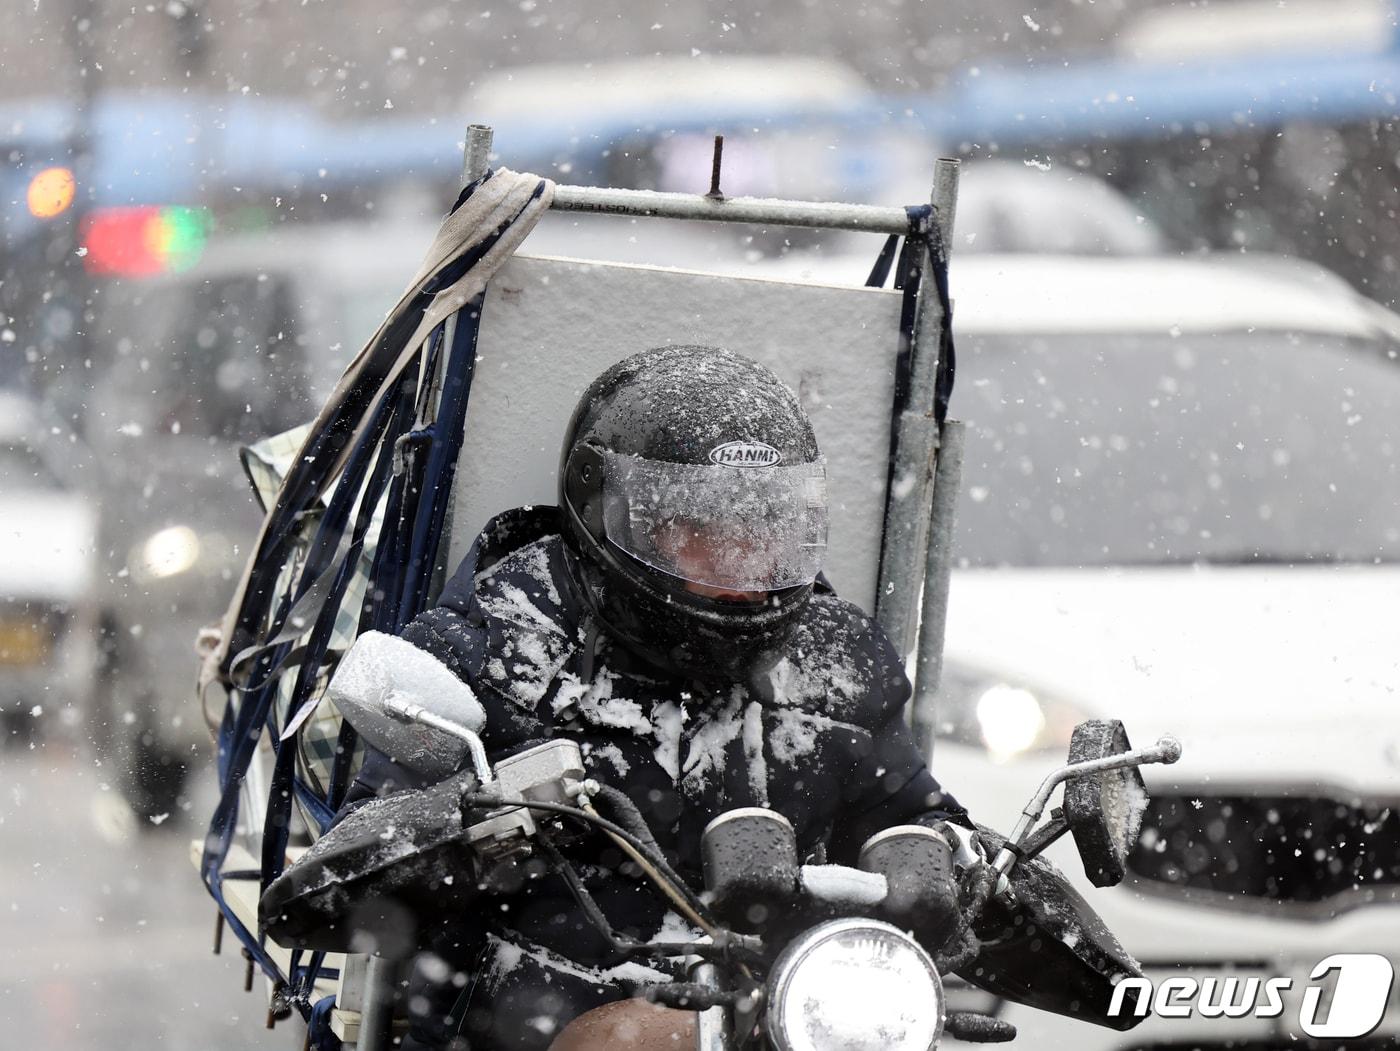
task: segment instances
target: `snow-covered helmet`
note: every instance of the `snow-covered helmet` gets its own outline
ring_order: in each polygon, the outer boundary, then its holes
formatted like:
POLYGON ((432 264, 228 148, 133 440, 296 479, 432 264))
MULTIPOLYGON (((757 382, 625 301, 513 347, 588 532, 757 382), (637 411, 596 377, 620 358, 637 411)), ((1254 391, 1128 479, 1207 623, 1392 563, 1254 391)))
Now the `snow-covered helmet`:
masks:
POLYGON ((827 525, 825 470, 812 427, 796 396, 770 370, 742 356, 711 346, 674 346, 643 351, 607 369, 582 395, 565 435, 558 475, 565 544, 573 580, 607 633, 646 661, 666 671, 708 680, 737 681, 775 662, 806 605, 825 552, 827 525))

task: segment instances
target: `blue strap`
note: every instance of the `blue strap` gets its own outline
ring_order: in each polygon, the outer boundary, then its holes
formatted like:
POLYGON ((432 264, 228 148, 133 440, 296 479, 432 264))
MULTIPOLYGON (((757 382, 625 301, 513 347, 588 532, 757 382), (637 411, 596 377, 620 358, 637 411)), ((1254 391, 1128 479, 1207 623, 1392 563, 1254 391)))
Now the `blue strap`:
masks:
MULTIPOLYGON (((262 630, 270 596, 276 593, 276 582, 293 550, 301 515, 316 504, 329 480, 328 476, 355 427, 355 423, 371 410, 370 397, 384 379, 402 344, 411 337, 433 297, 421 292, 405 309, 390 319, 380 340, 371 348, 361 380, 331 415, 327 425, 311 436, 292 465, 270 513, 263 539, 253 557, 253 566, 241 609, 237 612, 229 644, 229 659, 246 649, 257 637, 272 634, 262 630)), ((227 678, 230 669, 226 666, 219 670, 227 678)))
MULTIPOLYGON (((473 376, 482 300, 480 296, 458 313, 451 354, 447 360, 438 410, 425 464, 417 483, 404 485, 419 494, 413 516, 402 514, 387 520, 376 559, 385 551, 401 549, 404 526, 411 530, 410 553, 399 602, 383 613, 394 618, 396 629, 423 609, 439 547, 455 463, 465 429, 465 414, 473 376), (385 539, 401 541, 384 544, 385 539)), ((264 888, 284 870, 292 793, 307 803, 312 816, 325 832, 336 814, 329 801, 316 795, 296 775, 296 735, 278 743, 263 834, 262 883, 264 888)), ((344 587, 335 587, 306 646, 313 655, 332 628, 344 587)), ((381 461, 361 503, 361 516, 367 517, 382 490, 374 487, 385 457, 393 456, 395 442, 385 442, 381 449, 381 461)), ((288 718, 310 693, 315 678, 307 672, 317 663, 309 660, 301 665, 288 718)), ((418 457, 413 456, 402 475, 415 473, 418 457)), ((441 341, 436 334, 429 346, 436 348, 441 341)), ((350 558, 344 566, 347 573, 355 561, 350 558)), ((377 579, 373 590, 383 589, 377 579)))
MULTIPOLYGON (((893 488, 900 419, 909 406, 913 336, 917 322, 919 292, 926 279, 931 279, 934 292, 940 299, 942 317, 938 340, 939 350, 935 383, 933 413, 940 430, 946 418, 955 375, 955 355, 952 331, 952 307, 948 282, 948 257, 930 205, 908 206, 909 230, 896 269, 895 285, 903 291, 901 306, 887 469, 887 493, 893 488)), ((871 272, 871 281, 878 279, 883 284, 892 250, 888 240, 871 272)), ((882 535, 880 558, 884 559, 887 538, 882 535)))
POLYGON ((308 1034, 307 1041, 308 1051, 341 1051, 343 1044, 334 1034, 330 1027, 331 1014, 335 1007, 334 996, 327 996, 313 1004, 308 1017, 308 1034))
POLYGON ((927 258, 926 246, 931 225, 932 209, 929 205, 906 207, 910 225, 910 232, 906 240, 906 251, 902 253, 900 280, 903 293, 899 326, 899 344, 894 411, 897 417, 907 409, 912 365, 912 347, 914 331, 917 321, 919 291, 922 286, 927 258))
POLYGON ((930 224, 928 245, 929 265, 942 309, 942 321, 940 333, 940 349, 936 379, 934 414, 940 428, 946 419, 954 386, 956 367, 956 359, 953 332, 953 306, 949 286, 949 267, 947 247, 942 240, 940 228, 935 224, 930 224))
MULTIPOLYGON (((400 515, 386 521, 375 565, 383 565, 381 557, 403 549, 405 527, 412 530, 411 549, 418 553, 408 559, 400 600, 389 614, 400 625, 423 608, 440 542, 455 459, 460 448, 474 365, 481 303, 479 298, 470 310, 460 311, 439 405, 439 420, 430 430, 432 438, 420 479, 409 488, 429 498, 417 500, 413 516, 400 515)), ((342 596, 354 569, 373 510, 388 481, 401 428, 389 426, 380 447, 379 457, 361 500, 353 542, 304 647, 307 655, 299 667, 287 719, 294 719, 301 706, 310 703, 320 663, 340 609, 342 596)), ((330 800, 320 797, 296 775, 297 732, 277 744, 264 825, 261 879, 263 889, 284 870, 293 795, 302 801, 323 831, 330 826, 336 811, 330 800)), ((358 448, 332 501, 359 488, 351 483, 352 475, 360 474, 358 448)), ((406 398, 411 386, 403 384, 395 418, 408 419, 406 398)), ((327 508, 326 520, 343 523, 343 518, 327 508)), ((416 473, 416 455, 403 476, 416 473)))
MULTIPOLYGON (((293 546, 298 516, 317 501, 358 422, 372 410, 372 396, 387 379, 406 341, 412 336, 433 298, 434 292, 476 264, 533 201, 544 193, 545 183, 542 179, 525 205, 471 251, 430 278, 408 303, 388 319, 382 333, 361 359, 356 382, 344 391, 339 401, 328 407, 324 424, 312 433, 289 470, 268 517, 269 522, 253 559, 253 568, 241 607, 235 615, 229 645, 229 657, 244 650, 262 631, 268 598, 275 590, 275 581, 293 546)), ((489 177, 489 173, 465 188, 453 208, 455 212, 489 177)), ((227 659, 221 673, 228 676, 227 659)))
POLYGON ((865 287, 883 288, 896 257, 896 252, 901 239, 898 234, 891 234, 887 238, 875 263, 865 283, 865 287))
POLYGON ((404 582, 398 617, 400 627, 425 608, 443 540, 443 527, 451 496, 457 458, 464 439, 466 413, 474 374, 477 342, 484 299, 484 293, 458 312, 452 347, 444 377, 432 442, 424 469, 419 506, 410 540, 407 578, 404 582))
MULTIPOLYGON (((255 752, 262 727, 272 721, 278 683, 276 677, 264 676, 261 687, 244 693, 235 715, 231 698, 220 727, 219 764, 222 793, 211 819, 201 864, 201 876, 240 941, 265 973, 275 980, 282 976, 255 936, 233 914, 222 894, 222 865, 232 841, 238 813, 241 784, 255 752)), ((336 498, 342 499, 348 508, 359 481, 351 482, 352 472, 360 475, 361 448, 347 465, 345 482, 332 499, 325 518, 343 521, 336 498)), ((307 584, 309 561, 292 590, 283 596, 277 620, 284 619, 307 584)), ((379 437, 380 423, 390 418, 381 404, 361 443, 366 457, 370 446, 379 437)), ((289 641, 261 657, 259 663, 270 667, 282 662, 292 645, 289 641)), ((314 547, 325 549, 328 538, 324 519, 314 547)), ((266 869, 264 865, 263 886, 266 882, 266 869)))
MULTIPOLYGON (((342 720, 333 761, 326 798, 326 805, 333 815, 342 807, 349 784, 352 762, 358 740, 358 734, 349 720, 342 720)), ((362 622, 361 631, 365 630, 362 622)))
MULTIPOLYGON (((939 337, 939 352, 935 386, 934 415, 940 426, 946 418, 955 378, 955 353, 952 329, 952 303, 949 290, 948 255, 930 205, 906 207, 911 226, 901 257, 897 287, 903 287, 894 412, 895 418, 907 408, 913 335, 917 317, 918 294, 927 274, 932 280, 932 287, 940 302, 942 316, 939 337)), ((878 274, 882 283, 890 249, 888 241, 872 273, 872 281, 878 274)))
MULTIPOLYGON (((276 697, 276 677, 264 674, 259 688, 244 693, 236 715, 229 718, 234 706, 231 702, 226 708, 220 742, 220 771, 223 793, 211 822, 211 842, 207 841, 202 867, 207 873, 218 867, 227 851, 236 817, 238 791, 257 744, 262 725, 268 720, 276 697)), ((331 544, 330 527, 344 521, 359 481, 351 474, 362 474, 360 468, 372 441, 378 438, 381 423, 388 423, 390 398, 386 398, 372 420, 360 448, 347 464, 345 484, 337 490, 312 546, 323 553, 331 544)), ((327 569, 310 555, 291 594, 284 596, 275 624, 284 620, 298 599, 309 589, 313 572, 317 577, 327 569)), ((270 651, 265 651, 257 666, 263 670, 281 664, 292 645, 289 641, 270 651)))
POLYGON ((315 983, 320 977, 333 978, 339 976, 339 970, 323 968, 326 955, 325 951, 311 951, 298 948, 291 950, 288 969, 289 975, 285 992, 289 1002, 309 1022, 315 1009, 311 999, 315 992, 315 983))
MULTIPOLYGON (((357 449, 333 498, 326 520, 342 499, 346 516, 358 494, 359 508, 347 554, 305 644, 307 656, 298 668, 287 711, 287 725, 298 725, 297 733, 275 743, 276 753, 263 832, 263 889, 284 870, 293 795, 317 801, 310 809, 324 832, 334 814, 324 800, 317 797, 296 775, 295 762, 303 707, 319 703, 314 693, 324 656, 340 613, 343 596, 355 574, 360 554, 376 507, 390 476, 398 434, 406 428, 413 391, 417 385, 415 373, 409 370, 396 391, 390 391, 384 400, 390 407, 389 420, 369 477, 362 490, 358 480, 370 458, 369 442, 357 449)), ((345 515, 336 515, 343 525, 345 515)))
MULTIPOLYGON (((431 444, 436 430, 431 426, 404 436, 402 459, 390 488, 385 513, 385 527, 381 534, 370 578, 375 586, 369 590, 361 617, 361 630, 395 631, 401 626, 400 611, 404 582, 409 568, 410 522, 414 515, 422 484, 421 468, 423 450, 431 444)), ((424 375, 436 375, 443 342, 440 328, 432 337, 424 375)), ((416 417, 422 420, 428 413, 429 389, 425 383, 416 408, 416 417)))

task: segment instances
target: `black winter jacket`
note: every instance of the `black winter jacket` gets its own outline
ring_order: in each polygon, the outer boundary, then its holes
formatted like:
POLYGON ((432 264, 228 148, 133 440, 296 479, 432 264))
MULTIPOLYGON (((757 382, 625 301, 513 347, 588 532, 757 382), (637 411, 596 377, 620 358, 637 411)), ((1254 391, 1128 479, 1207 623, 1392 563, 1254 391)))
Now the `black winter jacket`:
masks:
MULTIPOLYGON (((471 686, 487 714, 483 740, 493 760, 543 739, 564 734, 580 742, 589 775, 621 789, 633 799, 674 868, 700 888, 700 836, 707 823, 727 809, 768 806, 792 821, 803 857, 851 865, 863 840, 886 826, 954 818, 967 822, 965 811, 930 775, 903 719, 911 688, 898 656, 878 625, 851 604, 820 588, 809 604, 784 659, 749 682, 719 686, 663 676, 599 633, 581 598, 572 590, 555 508, 535 507, 506 512, 490 522, 440 596, 439 605, 418 616, 402 634, 441 660, 471 686)), ((562 881, 546 879, 484 925, 589 967, 611 962, 604 942, 583 919, 562 881)), ((613 849, 595 845, 573 859, 613 925, 639 938, 654 936, 666 912, 654 890, 618 872, 624 859, 613 849)), ((351 792, 351 801, 413 779, 380 756, 370 757, 351 792)))

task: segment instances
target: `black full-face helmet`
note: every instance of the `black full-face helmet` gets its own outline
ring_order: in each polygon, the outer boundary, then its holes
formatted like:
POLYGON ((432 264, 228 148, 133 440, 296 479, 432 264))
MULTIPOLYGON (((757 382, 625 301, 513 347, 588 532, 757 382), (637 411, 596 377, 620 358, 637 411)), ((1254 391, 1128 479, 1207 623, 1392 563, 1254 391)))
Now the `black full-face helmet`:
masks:
POLYGON ((566 432, 558 477, 563 534, 573 581, 609 635, 660 670, 712 681, 740 681, 776 661, 809 598, 826 548, 827 504, 824 466, 810 422, 793 393, 770 370, 747 358, 710 346, 675 346, 643 351, 609 368, 584 391, 566 432))

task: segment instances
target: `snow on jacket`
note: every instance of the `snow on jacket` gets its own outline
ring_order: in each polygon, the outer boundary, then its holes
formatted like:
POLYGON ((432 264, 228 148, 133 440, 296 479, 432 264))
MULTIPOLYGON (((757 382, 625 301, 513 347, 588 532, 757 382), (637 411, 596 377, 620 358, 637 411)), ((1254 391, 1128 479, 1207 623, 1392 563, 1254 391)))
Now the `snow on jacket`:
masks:
MULTIPOLYGON (((903 718, 911 687, 897 654, 879 627, 855 606, 820 587, 814 594, 782 660, 750 681, 720 686, 668 676, 641 662, 601 633, 571 584, 555 507, 507 511, 489 523, 445 588, 436 607, 418 616, 401 634, 435 656, 471 686, 488 716, 482 738, 493 761, 543 739, 562 734, 579 741, 589 776, 622 789, 635 802, 672 865, 695 887, 701 887, 700 837, 705 825, 725 810, 751 806, 771 807, 792 821, 802 857, 852 865, 863 840, 884 827, 966 816, 928 772, 903 718)), ((604 940, 584 921, 562 881, 548 876, 490 920, 491 930, 516 932, 529 942, 588 966, 604 966, 611 962, 604 940)), ((663 923, 666 911, 653 889, 619 872, 625 859, 605 842, 571 852, 583 878, 614 925, 636 937, 652 937, 663 923)), ((362 798, 390 781, 410 785, 413 779, 379 755, 370 757, 349 797, 362 798)))

